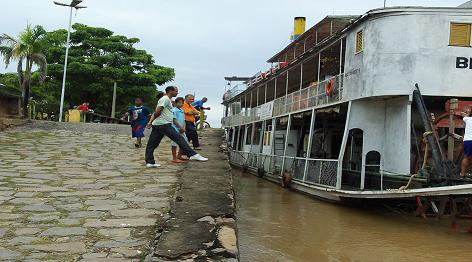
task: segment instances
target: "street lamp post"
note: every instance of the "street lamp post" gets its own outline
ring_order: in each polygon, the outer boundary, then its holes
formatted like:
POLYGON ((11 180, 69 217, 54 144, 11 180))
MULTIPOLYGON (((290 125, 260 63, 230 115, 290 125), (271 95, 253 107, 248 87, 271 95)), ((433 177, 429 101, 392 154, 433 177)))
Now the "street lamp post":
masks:
POLYGON ((72 19, 73 9, 75 8, 76 10, 84 8, 87 8, 84 6, 80 6, 78 5, 84 1, 82 0, 74 0, 69 4, 67 4, 56 2, 54 0, 54 4, 60 6, 65 6, 70 8, 70 12, 69 23, 67 38, 66 47, 65 61, 64 66, 64 70, 62 86, 61 94, 60 109, 59 118, 59 122, 62 122, 63 114, 64 100, 67 71, 68 60, 68 56, 70 44, 70 34, 72 23, 72 19))

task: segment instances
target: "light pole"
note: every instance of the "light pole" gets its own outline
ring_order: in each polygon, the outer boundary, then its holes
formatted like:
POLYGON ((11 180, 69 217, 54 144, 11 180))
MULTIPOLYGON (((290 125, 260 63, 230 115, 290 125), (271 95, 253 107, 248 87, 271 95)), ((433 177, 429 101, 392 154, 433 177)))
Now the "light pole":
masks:
POLYGON ((111 118, 115 118, 116 101, 117 89, 117 83, 115 80, 114 84, 113 93, 112 110, 111 114, 111 118))
POLYGON ((82 0, 72 0, 71 4, 67 4, 56 2, 54 0, 54 4, 60 6, 65 6, 70 8, 70 14, 68 32, 67 36, 66 49, 63 78, 61 94, 60 110, 59 117, 59 122, 62 122, 63 114, 64 100, 65 88, 67 72, 68 56, 70 44, 70 34, 72 23, 72 19, 73 9, 75 8, 76 10, 84 8, 87 8, 84 6, 80 6, 78 5, 84 1, 82 0))

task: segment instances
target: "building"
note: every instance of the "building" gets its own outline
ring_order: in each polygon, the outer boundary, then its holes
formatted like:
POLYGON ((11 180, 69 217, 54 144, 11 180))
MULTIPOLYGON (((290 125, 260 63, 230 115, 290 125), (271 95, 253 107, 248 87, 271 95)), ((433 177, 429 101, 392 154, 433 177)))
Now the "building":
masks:
POLYGON ((10 91, 6 90, 5 86, 0 84, 0 117, 20 117, 22 116, 21 107, 21 96, 10 91))

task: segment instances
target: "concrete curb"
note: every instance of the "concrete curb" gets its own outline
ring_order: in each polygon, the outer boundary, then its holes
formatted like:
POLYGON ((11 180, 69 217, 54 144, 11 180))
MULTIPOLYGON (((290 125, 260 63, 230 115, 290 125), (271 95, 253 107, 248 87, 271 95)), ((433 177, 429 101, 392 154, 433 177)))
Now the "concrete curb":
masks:
POLYGON ((202 154, 211 160, 207 162, 189 162, 179 178, 179 186, 167 221, 158 231, 152 251, 144 261, 205 261, 209 260, 222 261, 238 261, 238 252, 235 215, 235 201, 230 167, 227 156, 221 146, 223 130, 215 129, 210 129, 202 132, 203 149, 202 154))

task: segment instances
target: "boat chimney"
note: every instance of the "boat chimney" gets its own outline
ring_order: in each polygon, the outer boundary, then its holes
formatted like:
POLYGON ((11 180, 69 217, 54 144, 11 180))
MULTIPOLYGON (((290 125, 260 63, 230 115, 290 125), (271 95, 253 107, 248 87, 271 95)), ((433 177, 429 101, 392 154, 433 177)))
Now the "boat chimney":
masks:
POLYGON ((295 17, 294 20, 294 30, 293 32, 292 41, 294 41, 304 33, 305 33, 306 19, 305 17, 295 17))

